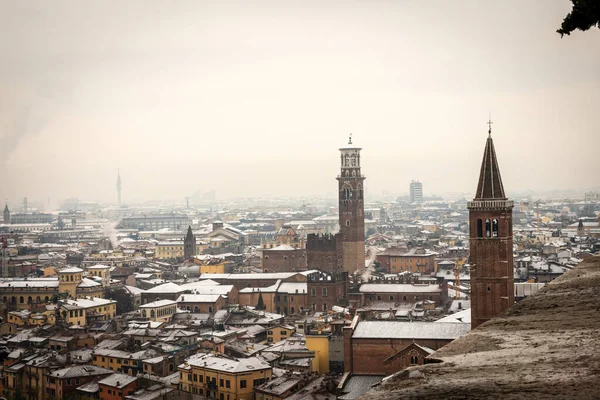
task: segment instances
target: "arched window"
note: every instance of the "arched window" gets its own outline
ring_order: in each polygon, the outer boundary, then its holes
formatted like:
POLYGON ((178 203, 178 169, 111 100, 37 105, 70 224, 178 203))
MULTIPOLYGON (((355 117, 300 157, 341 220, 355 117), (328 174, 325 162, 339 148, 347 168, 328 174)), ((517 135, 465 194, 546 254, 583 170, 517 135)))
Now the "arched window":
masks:
POLYGON ((20 304, 23 304, 24 302, 24 297, 22 296, 21 295, 19 301, 20 299, 20 304))
POLYGON ((486 237, 491 237, 491 223, 490 219, 486 219, 485 225, 486 237))
POLYGON ((356 177, 356 172, 354 169, 352 172, 352 177, 356 177))
POLYGON ((407 296, 403 296, 403 301, 406 302, 407 300, 407 296))
POLYGON ((492 237, 498 237, 498 221, 497 219, 493 219, 492 222, 492 237))
POLYGON ((155 318, 155 310, 151 310, 150 315, 151 318, 155 318))
POLYGON ((350 220, 346 220, 346 226, 350 226, 350 220))
POLYGON ((477 237, 483 237, 483 224, 482 219, 478 219, 477 222, 477 237))
POLYGON ((411 356, 410 361, 411 365, 417 365, 418 363, 418 356, 414 355, 415 356, 411 356))
POLYGON ((324 312, 328 311, 327 303, 323 303, 323 310, 324 312))

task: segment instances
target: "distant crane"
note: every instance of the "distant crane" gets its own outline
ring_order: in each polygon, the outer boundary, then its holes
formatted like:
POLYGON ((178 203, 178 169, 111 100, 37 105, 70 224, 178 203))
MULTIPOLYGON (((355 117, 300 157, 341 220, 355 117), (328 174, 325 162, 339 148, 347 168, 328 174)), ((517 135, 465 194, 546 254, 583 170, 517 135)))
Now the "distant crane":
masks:
POLYGON ((536 207, 536 216, 537 226, 537 230, 538 234, 540 232, 541 220, 540 216, 539 207, 540 202, 538 199, 535 203, 536 207))
POLYGON ((6 235, 2 235, 0 239, 0 254, 1 262, 2 276, 4 279, 8 278, 8 266, 7 262, 8 244, 7 236, 6 235))
POLYGON ((456 258, 454 269, 455 281, 455 299, 460 299, 460 275, 461 267, 459 258, 456 258))

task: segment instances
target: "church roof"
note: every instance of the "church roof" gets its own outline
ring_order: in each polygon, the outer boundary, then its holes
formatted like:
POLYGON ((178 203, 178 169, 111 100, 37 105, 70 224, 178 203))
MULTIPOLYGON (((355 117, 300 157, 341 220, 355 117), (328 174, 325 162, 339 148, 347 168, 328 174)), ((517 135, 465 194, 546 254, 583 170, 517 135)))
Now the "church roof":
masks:
POLYGON ((491 132, 487 139, 480 171, 480 175, 475 199, 506 199, 499 169, 491 132))

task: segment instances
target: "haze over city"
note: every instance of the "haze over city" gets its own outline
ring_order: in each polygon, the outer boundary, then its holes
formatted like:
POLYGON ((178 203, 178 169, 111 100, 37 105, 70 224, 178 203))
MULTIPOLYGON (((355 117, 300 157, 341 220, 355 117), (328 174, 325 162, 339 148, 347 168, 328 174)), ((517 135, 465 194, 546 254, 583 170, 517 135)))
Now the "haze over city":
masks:
POLYGON ((216 190, 219 198, 259 196, 336 196, 337 150, 353 132, 355 145, 362 146, 367 194, 377 195, 384 191, 406 193, 410 179, 421 179, 428 194, 473 193, 490 112, 507 192, 598 188, 600 165, 597 160, 600 93, 598 30, 561 37, 555 31, 570 8, 569 1, 508 1, 498 2, 462 1, 348 1, 326 4, 317 1, 199 2, 128 1, 124 2, 2 1, 0 12, 2 62, 0 66, 0 161, 3 174, 0 197, 16 205, 24 197, 55 202, 70 197, 115 203, 115 180, 120 167, 125 203, 154 199, 180 199, 199 191, 216 190))

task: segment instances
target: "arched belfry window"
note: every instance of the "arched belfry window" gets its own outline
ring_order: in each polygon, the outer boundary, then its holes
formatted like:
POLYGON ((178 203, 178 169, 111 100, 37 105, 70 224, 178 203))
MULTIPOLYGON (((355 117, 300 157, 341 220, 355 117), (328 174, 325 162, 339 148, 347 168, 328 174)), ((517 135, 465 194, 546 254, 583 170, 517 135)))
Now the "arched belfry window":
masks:
POLYGON ((492 222, 492 237, 498 237, 498 221, 497 219, 493 219, 492 222))
POLYGON ((485 226, 486 233, 486 237, 491 237, 491 223, 490 219, 486 219, 485 226))
POLYGON ((350 220, 346 220, 346 226, 350 226, 350 220))
POLYGON ((348 201, 352 200, 352 189, 349 187, 347 187, 343 189, 344 191, 344 200, 348 201))
POLYGON ((482 219, 477 219, 477 237, 481 238, 482 236, 483 238, 483 223, 482 219))

